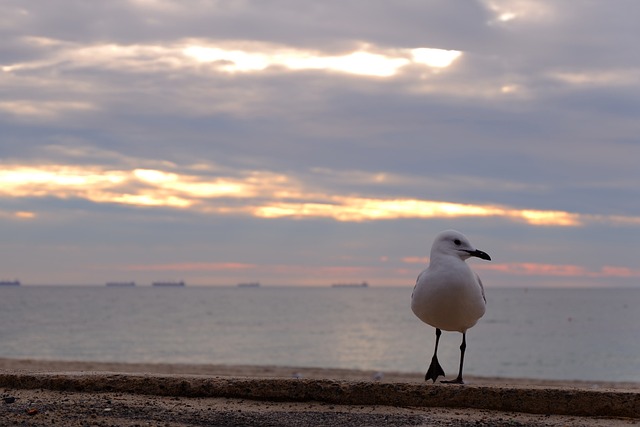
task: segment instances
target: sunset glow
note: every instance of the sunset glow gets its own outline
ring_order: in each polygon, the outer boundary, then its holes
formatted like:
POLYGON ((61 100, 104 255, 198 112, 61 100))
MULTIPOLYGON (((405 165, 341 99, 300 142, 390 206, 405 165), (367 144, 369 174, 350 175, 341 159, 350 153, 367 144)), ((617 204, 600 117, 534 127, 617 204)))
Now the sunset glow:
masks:
POLYGON ((28 211, 10 211, 0 210, 0 219, 21 220, 32 220, 37 217, 36 213, 28 211))
MULTIPOLYGON (((285 175, 262 171, 245 171, 239 177, 223 176, 211 177, 152 169, 110 170, 94 166, 83 167, 60 165, 38 166, 6 166, 0 173, 0 195, 15 197, 35 197, 80 198, 97 203, 112 203, 144 207, 163 207, 183 209, 223 215, 241 214, 264 218, 328 218, 343 222, 354 222, 422 218, 493 217, 522 222, 535 226, 575 227, 594 222, 640 224, 640 218, 581 214, 562 211, 522 209, 504 206, 455 203, 441 201, 414 199, 387 199, 324 193, 285 175), (226 203, 226 199, 243 200, 239 203, 226 203), (314 202, 306 201, 312 197, 314 202)), ((34 218, 36 213, 21 213, 23 218, 34 218)))
POLYGON ((504 263, 500 264, 492 263, 490 264, 478 264, 473 267, 479 270, 491 271, 520 276, 543 276, 585 278, 629 278, 640 277, 640 269, 633 269, 625 267, 604 266, 599 270, 594 271, 578 265, 565 265, 530 263, 504 263))
POLYGON ((522 211, 513 211, 514 217, 520 217, 527 222, 534 225, 546 225, 569 226, 576 226, 581 225, 580 215, 559 211, 520 210, 522 211))
POLYGON ((582 224, 581 215, 558 211, 522 210, 490 205, 475 205, 412 199, 389 200, 334 196, 329 203, 296 203, 274 202, 269 205, 255 207, 252 212, 255 216, 268 218, 287 217, 303 218, 308 217, 328 217, 341 221, 351 221, 386 220, 404 218, 443 218, 466 217, 502 217, 540 226, 578 226, 582 224))
POLYGON ((36 214, 34 212, 24 211, 19 211, 14 214, 16 218, 25 219, 31 219, 36 218, 36 214))

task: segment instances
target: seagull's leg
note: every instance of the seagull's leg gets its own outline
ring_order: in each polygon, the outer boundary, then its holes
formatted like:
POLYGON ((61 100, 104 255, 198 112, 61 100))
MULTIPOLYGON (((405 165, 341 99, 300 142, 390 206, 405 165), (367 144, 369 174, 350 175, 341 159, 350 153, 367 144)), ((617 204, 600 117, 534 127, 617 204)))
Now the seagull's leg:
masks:
POLYGON ((438 328, 436 328, 436 341, 434 353, 429 367, 425 376, 425 381, 428 381, 430 378, 434 383, 439 376, 446 376, 437 358, 437 353, 439 341, 441 334, 441 330, 438 328))
POLYGON ((453 380, 447 381, 441 381, 442 383, 459 384, 464 384, 462 376, 464 357, 465 352, 466 348, 466 332, 463 332, 463 338, 462 343, 460 347, 461 354, 460 361, 459 372, 457 378, 453 380))

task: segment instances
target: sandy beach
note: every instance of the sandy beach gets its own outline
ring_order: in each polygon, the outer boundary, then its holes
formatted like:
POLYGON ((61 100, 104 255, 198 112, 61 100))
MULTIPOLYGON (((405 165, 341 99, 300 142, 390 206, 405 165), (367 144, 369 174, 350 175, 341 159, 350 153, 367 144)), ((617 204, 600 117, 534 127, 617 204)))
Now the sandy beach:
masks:
POLYGON ((422 374, 291 367, 166 364, 134 364, 0 359, 0 425, 129 426, 296 426, 319 425, 380 426, 385 425, 408 426, 563 426, 568 425, 589 426, 640 425, 640 384, 569 381, 551 381, 468 377, 464 386, 424 383, 422 374))

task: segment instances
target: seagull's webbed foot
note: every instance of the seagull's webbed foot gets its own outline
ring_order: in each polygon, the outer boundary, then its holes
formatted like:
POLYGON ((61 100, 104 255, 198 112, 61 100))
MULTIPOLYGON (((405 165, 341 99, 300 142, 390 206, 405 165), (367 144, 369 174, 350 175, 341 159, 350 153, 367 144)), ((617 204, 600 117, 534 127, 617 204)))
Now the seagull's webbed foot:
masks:
POLYGON ((452 380, 442 380, 441 383, 448 384, 464 384, 462 377, 457 377, 456 379, 452 380))
POLYGON ((430 378, 435 384, 435 382, 439 376, 445 376, 443 369, 440 365, 436 355, 434 355, 425 376, 425 381, 428 381, 430 378))

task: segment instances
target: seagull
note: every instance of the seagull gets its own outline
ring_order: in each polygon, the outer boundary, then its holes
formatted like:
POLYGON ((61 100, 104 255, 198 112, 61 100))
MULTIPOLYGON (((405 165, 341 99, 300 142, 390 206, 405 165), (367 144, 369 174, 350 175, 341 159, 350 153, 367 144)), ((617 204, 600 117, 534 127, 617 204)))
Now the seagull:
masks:
POLYGON ((459 372, 457 378, 443 383, 464 384, 462 376, 464 358, 466 346, 466 331, 473 326, 485 313, 486 300, 482 283, 478 275, 466 264, 465 260, 471 257, 476 257, 486 260, 492 260, 488 254, 473 247, 465 235, 455 230, 447 230, 439 233, 435 238, 431 249, 429 266, 419 274, 411 298, 411 309, 420 320, 436 328, 436 340, 434 353, 424 381, 431 379, 434 383, 439 376, 446 376, 438 361, 437 355, 438 345, 442 330, 462 332, 462 339, 459 372))

